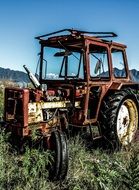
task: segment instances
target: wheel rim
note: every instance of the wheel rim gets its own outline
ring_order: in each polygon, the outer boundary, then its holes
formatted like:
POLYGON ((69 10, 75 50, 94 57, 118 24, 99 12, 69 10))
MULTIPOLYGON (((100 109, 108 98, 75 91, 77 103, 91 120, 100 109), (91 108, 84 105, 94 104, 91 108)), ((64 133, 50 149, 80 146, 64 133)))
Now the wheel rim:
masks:
POLYGON ((118 112, 117 121, 117 133, 119 140, 120 141, 122 145, 128 145, 133 139, 135 135, 136 131, 138 127, 138 112, 137 107, 134 101, 130 99, 128 99, 124 101, 120 108, 118 112))

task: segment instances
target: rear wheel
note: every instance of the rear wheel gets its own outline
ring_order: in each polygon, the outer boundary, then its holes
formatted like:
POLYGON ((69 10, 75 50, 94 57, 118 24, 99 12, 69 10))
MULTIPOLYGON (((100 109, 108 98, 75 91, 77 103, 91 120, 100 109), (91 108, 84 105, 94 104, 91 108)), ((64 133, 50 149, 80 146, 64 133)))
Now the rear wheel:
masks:
POLYGON ((122 146, 126 146, 130 144, 133 140, 135 136, 138 126, 138 100, 137 95, 134 91, 130 89, 126 89, 118 92, 116 92, 105 99, 102 106, 100 116, 100 125, 102 134, 105 140, 107 140, 107 144, 112 146, 114 149, 118 149, 122 146))

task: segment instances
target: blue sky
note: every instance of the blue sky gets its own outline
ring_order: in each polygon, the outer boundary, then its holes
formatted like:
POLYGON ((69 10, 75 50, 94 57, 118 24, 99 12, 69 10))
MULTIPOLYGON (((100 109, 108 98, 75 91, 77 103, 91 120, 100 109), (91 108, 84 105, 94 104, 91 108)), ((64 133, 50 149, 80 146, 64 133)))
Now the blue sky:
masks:
POLYGON ((39 46, 38 41, 34 39, 35 36, 61 29, 66 28, 75 28, 83 30, 94 31, 112 31, 117 33, 118 37, 115 41, 122 42, 128 46, 127 52, 130 69, 135 68, 139 70, 139 46, 138 48, 139 40, 139 0, 71 0, 27 0, 21 1, 11 0, 1 0, 0 5, 0 67, 9 68, 16 70, 24 70, 22 65, 26 64, 34 73, 38 59, 37 54, 39 51, 39 46))

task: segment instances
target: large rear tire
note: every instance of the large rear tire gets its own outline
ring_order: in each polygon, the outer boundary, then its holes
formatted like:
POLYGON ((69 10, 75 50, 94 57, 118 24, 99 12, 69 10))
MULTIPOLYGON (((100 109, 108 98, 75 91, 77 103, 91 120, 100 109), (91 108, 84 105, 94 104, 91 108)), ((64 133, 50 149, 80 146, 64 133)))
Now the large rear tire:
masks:
POLYGON ((101 108, 99 120, 100 122, 100 126, 102 134, 102 135, 107 142, 108 148, 110 144, 111 146, 115 151, 115 149, 119 149, 123 146, 126 146, 130 144, 133 140, 135 136, 136 132, 138 128, 138 97, 137 93, 133 90, 129 89, 124 89, 126 90, 118 91, 116 92, 111 95, 110 95, 105 99, 101 108))

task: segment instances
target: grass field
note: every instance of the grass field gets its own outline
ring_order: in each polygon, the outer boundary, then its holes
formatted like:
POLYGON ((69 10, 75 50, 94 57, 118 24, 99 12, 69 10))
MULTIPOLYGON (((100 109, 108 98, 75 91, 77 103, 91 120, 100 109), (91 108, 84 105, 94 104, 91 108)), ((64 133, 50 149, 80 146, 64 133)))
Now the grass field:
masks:
MULTIPOLYGON (((119 152, 109 153, 100 148, 94 148, 92 141, 90 147, 86 146, 86 139, 78 136, 76 138, 72 138, 68 140, 69 155, 69 169, 67 177, 64 181, 52 182, 48 180, 48 172, 46 168, 48 164, 50 155, 50 151, 41 151, 38 149, 32 149, 26 148, 25 154, 19 155, 16 150, 12 148, 8 141, 9 137, 9 134, 5 134, 5 130, 0 130, 0 190, 139 190, 139 143, 137 142, 127 149, 129 150, 123 150, 119 152)), ((1 117, 3 112, 3 94, 4 93, 0 92, 0 111, 1 117)))
POLYGON ((124 190, 128 189, 135 190, 139 189, 139 157, 138 153, 139 149, 139 144, 137 143, 130 147, 129 151, 124 151, 112 153, 107 153, 105 151, 98 149, 86 149, 85 144, 79 137, 69 140, 69 171, 67 177, 64 181, 54 182, 50 182, 48 179, 48 173, 46 167, 49 161, 50 152, 45 151, 45 152, 35 149, 26 149, 25 153, 22 155, 17 154, 16 150, 13 150, 7 140, 9 135, 5 135, 4 131, 1 129, 0 136, 0 189, 3 190, 50 190, 62 190, 66 189, 73 190, 102 190, 100 189, 109 190, 124 190))

